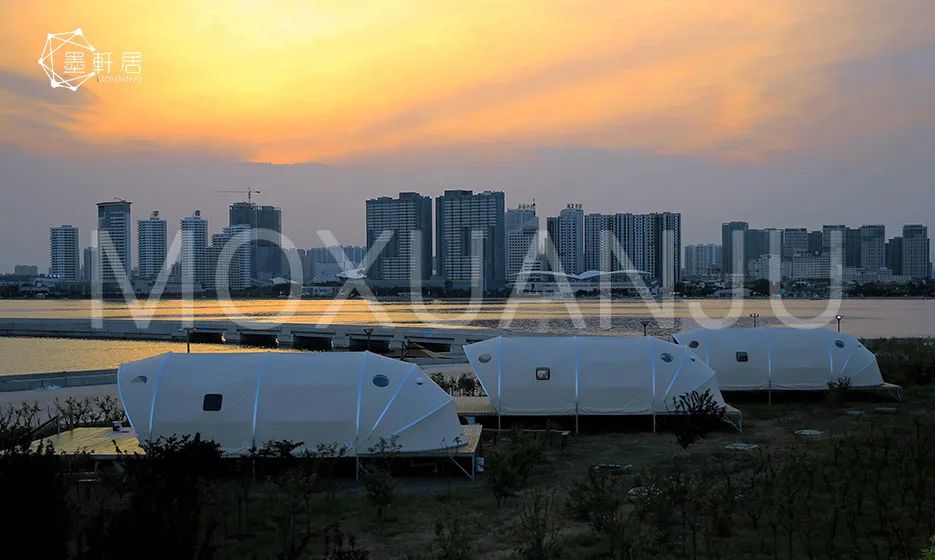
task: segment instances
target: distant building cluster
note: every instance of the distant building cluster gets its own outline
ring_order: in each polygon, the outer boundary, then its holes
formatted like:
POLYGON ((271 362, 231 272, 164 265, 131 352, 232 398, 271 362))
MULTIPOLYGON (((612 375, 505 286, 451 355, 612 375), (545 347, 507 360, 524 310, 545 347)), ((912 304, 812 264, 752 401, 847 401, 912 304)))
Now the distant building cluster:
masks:
MULTIPOLYGON (((838 262, 845 282, 904 283, 932 278, 930 243, 926 225, 903 225, 901 235, 887 239, 884 225, 848 226, 834 223, 813 231, 803 228, 751 228, 746 221, 722 223, 720 244, 682 245, 680 212, 627 213, 587 213, 581 204, 569 204, 556 215, 547 217, 543 233, 535 202, 507 208, 503 191, 455 189, 432 198, 412 191, 369 199, 365 204, 366 246, 339 246, 304 249, 282 249, 282 212, 279 207, 255 204, 250 199, 229 205, 228 223, 213 234, 199 210, 179 220, 179 233, 172 246, 166 220, 157 210, 136 222, 136 258, 133 262, 131 202, 118 199, 97 204, 97 239, 81 252, 78 228, 71 225, 51 227, 48 278, 78 293, 98 279, 105 292, 121 290, 125 279, 137 293, 147 293, 162 281, 168 294, 190 285, 195 292, 222 289, 239 290, 292 280, 297 265, 306 285, 336 284, 355 278, 380 287, 423 286, 446 289, 502 290, 512 284, 545 284, 571 280, 596 287, 600 279, 638 278, 655 287, 670 288, 683 281, 715 281, 731 286, 758 279, 827 280, 838 262)), ((40 273, 37 265, 16 265, 15 275, 34 278, 40 273)))
POLYGON ((932 278, 930 244, 926 226, 915 224, 902 226, 902 235, 887 239, 884 225, 877 224, 852 227, 841 224, 824 225, 821 230, 809 230, 805 228, 750 228, 748 222, 736 221, 722 224, 722 245, 689 245, 685 247, 684 277, 693 280, 719 280, 736 285, 746 280, 767 279, 778 273, 779 278, 804 281, 830 279, 834 263, 840 263, 842 280, 850 282, 904 283, 932 278))
POLYGON ((448 288, 482 287, 487 290, 498 290, 517 282, 552 280, 560 277, 578 279, 585 273, 592 273, 591 278, 616 271, 641 271, 661 286, 672 286, 679 281, 681 256, 681 215, 669 212, 646 214, 585 214, 581 204, 570 204, 556 216, 547 218, 544 247, 540 250, 540 224, 534 202, 506 209, 504 193, 499 191, 446 190, 434 200, 435 224, 432 223, 432 198, 407 191, 394 198, 384 196, 368 200, 366 204, 366 234, 368 250, 384 247, 367 272, 369 280, 388 285, 409 285, 413 279, 448 288))

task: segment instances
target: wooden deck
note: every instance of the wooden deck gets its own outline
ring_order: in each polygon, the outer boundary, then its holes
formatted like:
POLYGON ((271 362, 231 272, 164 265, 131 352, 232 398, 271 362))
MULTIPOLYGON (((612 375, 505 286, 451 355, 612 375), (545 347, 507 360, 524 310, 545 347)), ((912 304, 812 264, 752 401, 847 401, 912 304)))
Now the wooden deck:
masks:
POLYGON ((456 411, 459 416, 497 416, 497 411, 490 399, 486 396, 455 396, 454 399, 456 406, 456 411))
POLYGON ((96 459, 106 460, 115 459, 122 454, 144 454, 134 430, 125 428, 118 432, 108 427, 87 427, 72 429, 34 442, 34 446, 43 441, 51 442, 57 454, 74 455, 85 453, 96 459))

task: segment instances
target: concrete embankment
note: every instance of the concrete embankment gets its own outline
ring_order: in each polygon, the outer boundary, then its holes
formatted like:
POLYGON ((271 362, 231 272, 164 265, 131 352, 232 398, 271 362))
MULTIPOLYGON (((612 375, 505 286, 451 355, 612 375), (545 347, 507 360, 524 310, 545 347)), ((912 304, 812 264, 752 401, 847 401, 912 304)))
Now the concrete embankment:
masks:
POLYGON ((69 371, 0 375, 0 392, 43 390, 54 390, 62 388, 67 388, 106 385, 116 384, 117 369, 101 369, 99 370, 69 371))

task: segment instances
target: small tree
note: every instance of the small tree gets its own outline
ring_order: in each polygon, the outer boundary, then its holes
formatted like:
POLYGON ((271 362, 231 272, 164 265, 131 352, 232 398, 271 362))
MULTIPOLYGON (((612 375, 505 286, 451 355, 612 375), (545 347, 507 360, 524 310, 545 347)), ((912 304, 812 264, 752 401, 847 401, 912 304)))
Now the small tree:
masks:
POLYGON ((492 493, 496 500, 497 509, 501 504, 503 499, 515 497, 520 481, 520 474, 516 467, 514 457, 508 448, 493 451, 488 458, 487 479, 492 493))
POLYGON ((396 436, 388 440, 380 438, 376 446, 369 449, 370 454, 376 458, 376 462, 363 473, 361 481, 366 490, 368 500, 375 509, 381 525, 386 521, 386 514, 395 497, 396 484, 391 474, 392 463, 400 449, 396 436))

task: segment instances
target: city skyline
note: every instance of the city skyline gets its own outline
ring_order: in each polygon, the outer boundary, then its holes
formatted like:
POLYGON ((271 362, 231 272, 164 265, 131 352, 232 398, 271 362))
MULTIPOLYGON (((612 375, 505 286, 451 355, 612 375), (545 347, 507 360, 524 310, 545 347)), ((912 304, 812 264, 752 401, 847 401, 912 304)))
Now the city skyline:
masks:
MULTIPOLYGON (((401 280, 409 278, 408 230, 423 229, 422 268, 423 281, 435 273, 448 279, 467 280, 447 274, 443 269, 448 250, 440 254, 444 229, 441 214, 453 195, 465 200, 499 196, 499 206, 481 210, 491 216, 478 223, 483 230, 490 219, 500 224, 494 238, 504 246, 485 258, 500 268, 495 286, 513 280, 525 257, 526 238, 541 231, 537 266, 549 270, 552 260, 570 274, 622 268, 603 237, 605 232, 616 239, 635 267, 659 279, 656 262, 662 258, 658 248, 659 233, 671 227, 674 234, 674 281, 684 272, 691 276, 690 250, 728 247, 718 262, 724 279, 731 272, 726 264, 732 260, 728 239, 735 228, 740 232, 745 255, 742 274, 750 276, 754 260, 771 252, 769 236, 772 231, 778 232, 778 255, 785 261, 804 254, 830 254, 831 231, 840 231, 843 266, 874 271, 887 268, 902 276, 903 237, 907 238, 909 277, 925 277, 931 265, 917 256, 928 255, 928 233, 925 224, 902 224, 902 236, 887 237, 885 225, 823 224, 821 230, 787 226, 752 229, 745 220, 721 223, 721 245, 684 240, 681 233, 681 214, 668 212, 644 214, 621 213, 603 214, 586 211, 580 203, 570 203, 555 216, 536 216, 536 203, 506 207, 503 191, 484 191, 475 195, 469 190, 448 190, 434 198, 413 192, 402 192, 397 199, 386 195, 366 201, 366 249, 370 249, 385 230, 392 233, 387 247, 368 268, 371 280, 401 280), (524 244, 510 243, 511 231, 528 219, 536 225, 523 235, 524 244), (388 257, 395 258, 397 271, 386 277, 382 262, 388 257), (644 220, 673 216, 673 224, 652 225, 644 220), (419 201, 418 210, 409 207, 411 201, 419 201), (570 247, 565 245, 576 237, 581 238, 570 247), (430 219, 434 207, 435 223, 430 219), (898 251, 897 260, 890 253, 898 251)), ((168 241, 166 220, 154 209, 148 219, 136 219, 137 240, 118 238, 118 247, 138 245, 136 260, 129 254, 127 266, 141 280, 154 280, 161 270, 180 266, 178 273, 191 274, 196 283, 206 281, 208 254, 213 247, 207 245, 208 223, 199 210, 181 219, 176 233, 181 241, 181 254, 174 263, 166 260, 168 241), (190 232, 192 223, 198 228, 197 241, 190 232)), ((87 279, 86 264, 78 257, 79 229, 69 225, 52 228, 49 274, 75 280, 87 279), (65 275, 53 268, 63 251, 56 249, 56 231, 67 230, 70 244, 74 243, 75 272, 65 275)), ((280 207, 239 201, 228 206, 228 223, 268 229, 279 234, 283 227, 280 207)), ((267 280, 280 275, 284 260, 274 242, 252 242, 251 277, 267 280), (272 268, 259 270, 257 260, 267 261, 272 268)), ((128 216, 121 217, 121 228, 134 219, 130 212, 131 201, 117 200, 98 203, 98 223, 102 223, 102 209, 117 208, 128 216)), ((474 207, 472 202, 465 217, 457 217, 458 228, 469 226, 474 207)), ((296 246, 302 254, 329 246, 310 247, 296 246)), ((229 228, 223 227, 215 233, 229 240, 229 228)), ((19 263, 15 268, 31 265, 19 263)), ((484 230, 483 237, 493 234, 484 230)))
POLYGON ((223 223, 217 190, 260 188, 260 202, 303 212, 285 231, 298 245, 314 246, 318 229, 329 227, 342 242, 364 244, 358 201, 391 192, 497 188, 506 191, 509 205, 535 198, 542 208, 560 208, 571 198, 589 207, 645 213, 664 206, 685 214, 684 239, 700 243, 717 241, 717 224, 739 218, 770 226, 793 224, 814 228, 826 223, 881 223, 891 230, 907 222, 935 227, 934 162, 927 152, 935 140, 930 92, 935 73, 932 4, 921 0, 900 3, 899 8, 860 0, 853 2, 736 3, 716 13, 700 2, 638 5, 523 3, 509 7, 467 5, 368 11, 365 18, 350 6, 330 5, 312 9, 244 3, 223 10, 171 2, 142 6, 63 2, 54 8, 0 1, 0 11, 10 30, 0 61, 0 95, 7 109, 0 119, 0 164, 5 198, 0 235, 25 241, 0 247, 0 268, 44 260, 43 230, 50 225, 76 222, 86 246, 94 219, 71 217, 90 200, 131 199, 141 208, 158 208, 173 221, 200 207, 211 223, 223 223), (75 92, 52 88, 36 61, 47 33, 78 28, 101 49, 141 52, 141 82, 120 84, 89 81, 75 92))

